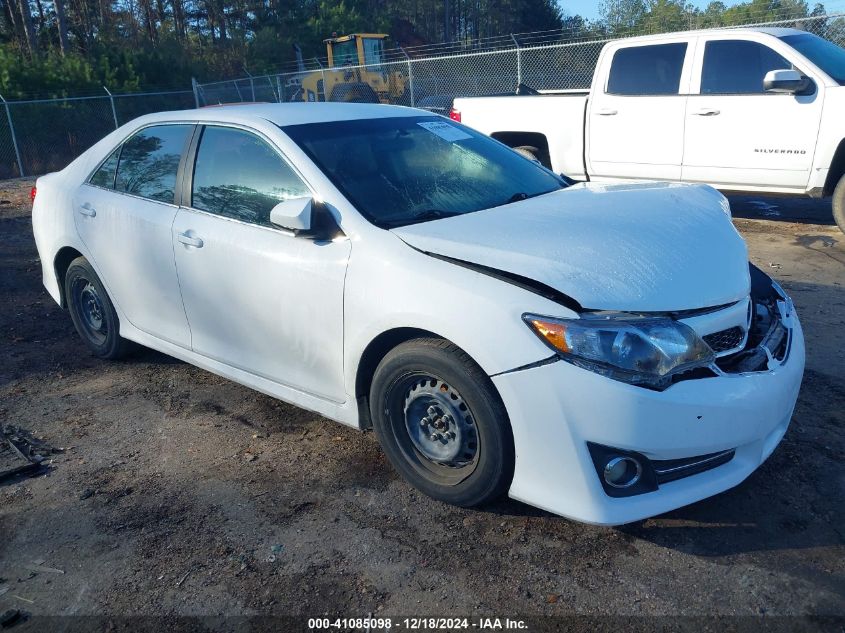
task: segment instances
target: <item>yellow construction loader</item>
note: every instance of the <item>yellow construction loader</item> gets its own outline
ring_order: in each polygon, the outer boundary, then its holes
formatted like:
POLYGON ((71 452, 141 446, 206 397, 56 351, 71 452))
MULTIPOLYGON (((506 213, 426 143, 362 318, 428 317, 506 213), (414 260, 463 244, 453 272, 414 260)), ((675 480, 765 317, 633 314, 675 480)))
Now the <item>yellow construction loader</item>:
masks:
POLYGON ((394 103, 400 102, 406 91, 406 78, 390 64, 384 65, 384 41, 388 36, 383 34, 359 33, 326 39, 328 66, 302 75, 298 78, 299 88, 294 94, 293 101, 316 101, 394 103))

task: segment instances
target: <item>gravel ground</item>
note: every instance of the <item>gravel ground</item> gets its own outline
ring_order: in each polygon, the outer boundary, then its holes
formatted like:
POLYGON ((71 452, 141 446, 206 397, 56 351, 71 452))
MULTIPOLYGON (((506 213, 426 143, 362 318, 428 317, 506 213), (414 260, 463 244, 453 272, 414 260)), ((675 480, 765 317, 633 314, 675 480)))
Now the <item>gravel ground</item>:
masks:
POLYGON ((829 204, 781 199, 735 198, 736 224, 747 240, 753 262, 778 279, 793 296, 804 324, 808 347, 807 372, 791 428, 775 454, 743 484, 723 494, 656 518, 618 528, 589 527, 507 500, 479 510, 456 509, 420 495, 401 480, 386 461, 372 434, 357 432, 155 352, 143 351, 123 362, 107 363, 92 358, 77 338, 69 318, 44 291, 31 231, 28 181, 6 181, 0 190, 0 422, 21 427, 49 446, 61 449, 41 476, 0 484, 0 612, 16 608, 34 617, 20 629, 32 628, 40 616, 93 615, 231 616, 284 615, 528 615, 751 616, 754 625, 778 620, 772 616, 834 616, 813 625, 841 633, 845 608, 844 503, 845 359, 842 354, 845 317, 845 236, 831 225, 829 204))

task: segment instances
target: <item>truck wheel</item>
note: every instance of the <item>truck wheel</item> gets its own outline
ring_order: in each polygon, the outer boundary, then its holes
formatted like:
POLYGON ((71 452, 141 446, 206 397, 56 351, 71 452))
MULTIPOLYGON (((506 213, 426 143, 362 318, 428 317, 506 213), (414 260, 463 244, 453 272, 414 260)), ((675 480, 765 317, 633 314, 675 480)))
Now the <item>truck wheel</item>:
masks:
POLYGON ((78 333, 95 356, 105 359, 117 359, 124 356, 133 349, 134 344, 119 335, 119 322, 117 314, 100 280, 88 261, 82 256, 70 263, 65 276, 65 295, 72 320, 78 333))
POLYGON ((836 223, 842 232, 845 233, 845 174, 840 178, 839 182, 834 191, 832 201, 833 216, 836 223))
POLYGON ((489 502, 504 493, 512 480, 515 460, 512 432, 505 408, 489 377, 465 352, 444 339, 426 338, 413 340, 399 345, 387 354, 376 370, 370 392, 370 407, 374 430, 390 462, 410 484, 431 497, 454 505, 469 507, 489 502))

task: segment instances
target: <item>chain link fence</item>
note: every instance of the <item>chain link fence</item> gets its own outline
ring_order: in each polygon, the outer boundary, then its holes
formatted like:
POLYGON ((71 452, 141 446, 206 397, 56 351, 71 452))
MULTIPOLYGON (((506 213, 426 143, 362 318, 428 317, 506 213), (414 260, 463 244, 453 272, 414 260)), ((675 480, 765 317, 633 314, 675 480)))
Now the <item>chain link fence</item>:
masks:
POLYGON ((193 108, 196 104, 192 90, 149 93, 113 94, 107 92, 103 96, 21 101, 0 101, 0 179, 39 175, 60 169, 114 129, 139 116, 158 111, 193 108))
MULTIPOLYGON (((447 112, 454 98, 499 93, 512 93, 521 82, 537 90, 589 89, 600 52, 609 39, 565 42, 560 31, 547 33, 504 36, 467 44, 455 43, 385 51, 386 64, 329 68, 326 59, 303 60, 297 69, 274 74, 195 85, 197 101, 203 105, 258 101, 330 101, 371 100, 420 107, 441 113, 447 112), (393 88, 386 92, 351 91, 342 84, 387 84, 390 77, 393 88)), ((845 12, 798 19, 761 23, 746 26, 792 27, 814 33, 845 47, 845 12)))
MULTIPOLYGON (((110 94, 105 88, 103 96, 25 101, 0 101, 0 178, 40 175, 60 169, 112 130, 141 115, 159 111, 186 109, 201 105, 252 102, 331 101, 379 101, 421 107, 446 115, 455 97, 514 92, 519 82, 539 90, 589 89, 599 53, 608 40, 561 41, 565 34, 554 32, 502 36, 472 43, 451 43, 385 51, 383 64, 330 68, 326 59, 307 59, 280 73, 193 85, 193 90, 148 93, 110 94)), ((764 24, 800 28, 845 46, 845 12, 764 24)))

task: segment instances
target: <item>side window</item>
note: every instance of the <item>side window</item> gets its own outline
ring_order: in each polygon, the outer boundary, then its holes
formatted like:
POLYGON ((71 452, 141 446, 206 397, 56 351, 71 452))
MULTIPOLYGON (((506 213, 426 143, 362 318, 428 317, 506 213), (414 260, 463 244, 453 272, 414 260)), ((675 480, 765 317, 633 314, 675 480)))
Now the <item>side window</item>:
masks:
POLYGON ((188 125, 163 125, 143 129, 127 140, 123 145, 118 164, 115 190, 162 202, 173 203, 177 172, 181 155, 192 127, 188 125))
POLYGON ((383 40, 374 38, 363 38, 364 60, 364 64, 379 64, 383 63, 383 40))
POLYGON ((113 189, 115 184, 115 177, 121 146, 118 146, 101 165, 97 171, 90 178, 89 183, 104 188, 113 189))
POLYGON ((671 43, 666 44, 621 48, 614 53, 607 85, 607 93, 621 95, 667 95, 679 93, 681 76, 687 48, 687 43, 671 43))
POLYGON ((705 46, 700 90, 701 94, 764 94, 763 81, 766 73, 772 70, 791 69, 792 65, 780 55, 766 46, 755 42, 735 40, 725 40, 721 41, 708 41, 705 46))
POLYGON ((198 148, 192 184, 192 206, 197 209, 263 226, 271 226, 269 218, 271 209, 284 199, 311 195, 307 187, 279 155, 265 142, 253 134, 232 128, 210 126, 205 128, 198 148))

